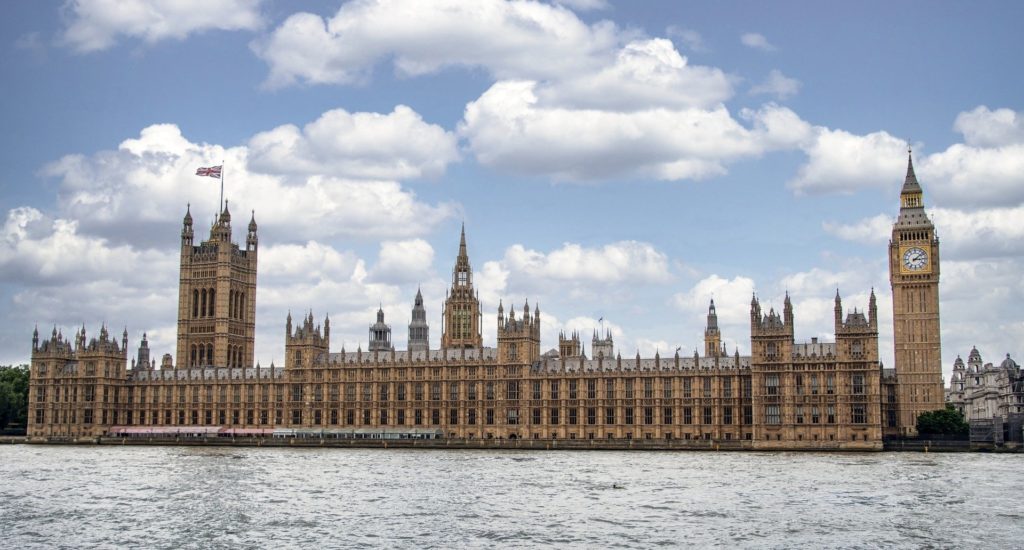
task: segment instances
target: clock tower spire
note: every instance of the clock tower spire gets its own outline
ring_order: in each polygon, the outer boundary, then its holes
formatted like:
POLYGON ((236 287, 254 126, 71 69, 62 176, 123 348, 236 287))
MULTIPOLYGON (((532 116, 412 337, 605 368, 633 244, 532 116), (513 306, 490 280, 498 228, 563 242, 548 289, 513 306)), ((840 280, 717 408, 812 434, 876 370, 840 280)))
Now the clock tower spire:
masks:
POLYGON ((889 249, 890 281, 892 285, 895 371, 898 387, 899 427, 902 434, 912 435, 916 432, 916 418, 922 413, 944 408, 939 313, 939 242, 934 226, 924 210, 922 189, 914 171, 911 152, 908 148, 908 168, 901 191, 899 217, 893 226, 889 249))

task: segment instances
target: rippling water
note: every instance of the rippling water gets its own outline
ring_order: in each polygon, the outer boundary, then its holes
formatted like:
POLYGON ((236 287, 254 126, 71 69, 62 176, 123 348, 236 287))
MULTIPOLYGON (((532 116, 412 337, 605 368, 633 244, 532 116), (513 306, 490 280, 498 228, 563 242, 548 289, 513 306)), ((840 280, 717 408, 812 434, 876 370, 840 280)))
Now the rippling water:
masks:
POLYGON ((349 547, 649 547, 653 546, 804 547, 1020 547, 1024 542, 1024 461, 1022 455, 877 453, 861 454, 664 452, 573 452, 135 447, 86 447, 9 445, 0 448, 0 544, 4 547, 290 548, 349 547))

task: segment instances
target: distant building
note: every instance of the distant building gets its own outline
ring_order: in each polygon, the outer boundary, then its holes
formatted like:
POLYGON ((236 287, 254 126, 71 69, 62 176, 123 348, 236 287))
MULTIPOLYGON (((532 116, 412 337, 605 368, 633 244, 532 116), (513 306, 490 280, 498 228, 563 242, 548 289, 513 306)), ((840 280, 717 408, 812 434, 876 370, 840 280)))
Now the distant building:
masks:
POLYGON ((1015 413, 1024 413, 1024 371, 1008 354, 998 366, 988 363, 984 364, 980 353, 975 346, 969 354, 966 366, 960 355, 955 359, 949 387, 946 391, 946 402, 962 412, 967 421, 998 418, 1006 418, 1015 413))

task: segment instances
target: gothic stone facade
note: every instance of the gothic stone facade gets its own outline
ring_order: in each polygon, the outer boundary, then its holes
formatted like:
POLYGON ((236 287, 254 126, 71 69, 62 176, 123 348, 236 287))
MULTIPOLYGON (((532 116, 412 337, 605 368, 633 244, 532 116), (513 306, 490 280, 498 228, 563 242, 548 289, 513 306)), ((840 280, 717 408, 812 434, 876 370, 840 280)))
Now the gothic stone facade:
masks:
POLYGON ((955 360, 949 386, 945 394, 946 402, 964 414, 966 421, 1000 418, 1005 419, 1015 414, 1024 414, 1024 370, 1007 354, 1004 360, 997 366, 990 363, 983 363, 980 353, 976 347, 971 349, 966 366, 960 355, 955 360))
MULTIPOLYGON (((729 354, 722 345, 713 302, 709 309, 703 356, 625 357, 615 352, 611 333, 594 334, 590 358, 583 353, 578 334, 561 335, 558 349, 541 354, 539 305, 496 312, 497 347, 482 346, 483 320, 463 231, 442 318, 441 349, 429 349, 422 296, 416 296, 409 333, 418 335, 411 350, 395 350, 381 312, 371 328, 374 350, 330 351, 330 319, 318 326, 311 312, 294 325, 290 313, 285 326, 285 365, 252 366, 257 237, 255 221, 250 222, 245 251, 231 243, 230 218, 226 206, 205 242, 194 248, 190 215, 183 226, 177 364, 166 355, 160 369, 149 361, 145 340, 138 354, 148 359, 128 366, 126 332, 119 346, 103 327, 98 338, 87 341, 83 328, 71 343, 55 330, 48 341, 33 337, 29 435, 38 438, 98 437, 118 426, 355 429, 431 428, 453 438, 748 440, 754 448, 843 448, 880 449, 884 429, 907 431, 907 417, 943 394, 931 378, 941 378, 937 348, 937 241, 932 230, 894 226, 893 263, 907 255, 911 273, 893 273, 894 305, 897 309, 896 372, 883 381, 878 359, 877 309, 873 291, 866 311, 844 311, 838 291, 835 299, 834 342, 794 341, 795 314, 787 295, 782 312, 764 311, 755 295, 750 304, 751 355, 729 354), (920 250, 931 270, 917 278, 920 250)), ((905 199, 902 210, 918 208, 905 199)))

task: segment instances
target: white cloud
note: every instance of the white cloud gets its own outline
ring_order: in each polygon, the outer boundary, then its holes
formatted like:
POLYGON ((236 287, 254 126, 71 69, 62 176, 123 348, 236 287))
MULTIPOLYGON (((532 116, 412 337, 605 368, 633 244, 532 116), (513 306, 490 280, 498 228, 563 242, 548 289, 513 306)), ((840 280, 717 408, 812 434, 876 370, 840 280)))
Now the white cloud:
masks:
POLYGON ((785 76, 781 71, 773 68, 765 81, 754 86, 750 90, 750 94, 755 95, 773 95, 780 99, 785 99, 798 93, 801 85, 799 80, 785 76))
POLYGON ((371 277, 375 280, 393 283, 411 283, 425 281, 433 277, 432 268, 434 257, 434 250, 429 243, 421 239, 414 239, 401 241, 386 241, 381 243, 378 261, 371 273, 371 277))
POLYGON ((837 290, 859 290, 858 286, 870 286, 870 274, 867 270, 857 271, 832 271, 816 267, 807 271, 790 274, 781 278, 778 285, 794 296, 804 296, 825 295, 831 300, 837 290))
POLYGON ((266 38, 253 44, 253 49, 271 68, 266 84, 275 88, 298 82, 355 84, 366 78, 377 63, 391 59, 398 74, 412 76, 430 73, 452 66, 480 67, 499 78, 548 78, 594 67, 597 61, 609 55, 621 38, 612 23, 600 22, 591 26, 580 21, 574 13, 562 7, 532 2, 507 2, 500 0, 480 0, 468 3, 454 0, 426 3, 413 0, 378 0, 345 3, 334 16, 326 19, 310 13, 298 13, 289 17, 266 38))
POLYGON ((73 338, 73 332, 85 324, 89 325, 90 336, 95 336, 104 321, 119 340, 122 327, 128 325, 134 343, 141 334, 135 330, 142 325, 157 328, 155 338, 166 345, 173 345, 174 336, 167 337, 153 319, 173 319, 177 308, 176 275, 176 255, 153 249, 138 249, 128 245, 114 245, 104 239, 81 234, 76 221, 62 218, 52 219, 35 208, 21 207, 9 210, 0 234, 0 280, 10 292, 10 300, 2 313, 6 330, 0 332, 0 348, 3 362, 26 359, 31 325, 38 324, 46 336, 52 323, 63 327, 65 337, 73 338))
POLYGON ((665 180, 696 179, 725 173, 724 162, 738 158, 756 156, 771 148, 791 146, 790 140, 803 136, 805 124, 786 109, 771 105, 750 114, 755 126, 751 130, 738 123, 722 104, 708 110, 697 108, 654 108, 628 113, 546 106, 539 98, 544 95, 543 86, 531 81, 503 81, 495 84, 477 100, 468 104, 459 131, 482 164, 524 173, 545 174, 568 180, 604 179, 622 174, 647 176, 665 180))
POLYGON ((803 147, 808 157, 807 162, 801 166, 796 177, 787 184, 796 194, 849 193, 868 187, 892 187, 900 183, 906 168, 906 141, 897 138, 884 131, 876 132, 861 136, 841 130, 833 130, 815 126, 814 137, 803 147))
POLYGON ((149 45, 167 39, 183 39, 191 34, 211 30, 256 30, 262 26, 263 19, 259 8, 262 0, 69 0, 61 10, 68 24, 61 34, 61 41, 81 54, 106 49, 115 44, 119 36, 139 38, 149 45))
MULTIPOLYGON (((174 124, 160 124, 143 129, 138 139, 125 140, 116 151, 102 151, 91 156, 68 155, 48 166, 43 173, 60 178, 59 206, 66 217, 78 220, 83 229, 114 239, 164 238, 180 220, 185 202, 191 202, 201 238, 218 202, 219 188, 217 180, 194 176, 196 167, 225 163, 225 194, 239 222, 247 221, 246 211, 255 208, 262 231, 287 233, 292 240, 338 235, 362 237, 406 238, 424 234, 455 211, 451 204, 428 205, 418 201, 414 193, 396 182, 344 179, 325 174, 271 175, 249 167, 249 148, 189 142, 174 124), (146 204, 180 205, 172 208, 138 208, 146 204), (150 231, 132 231, 140 226, 148 226, 150 231)), ((348 159, 367 167, 374 162, 371 152, 354 151, 348 159)), ((375 159, 386 172, 388 159, 375 159)), ((365 120, 356 116, 352 122, 365 120)))
POLYGON ((929 210, 942 242, 944 254, 957 259, 991 258, 1009 256, 1024 257, 1024 204, 1015 207, 969 210, 938 208, 929 210))
MULTIPOLYGON (((77 221, 67 219, 49 219, 39 210, 29 207, 19 207, 9 211, 0 234, 0 279, 18 283, 28 282, 45 285, 88 282, 100 277, 116 277, 124 281, 145 279, 153 276, 137 268, 173 270, 173 258, 153 250, 139 251, 125 245, 113 246, 104 239, 79 234, 77 221)), ((167 280, 172 276, 162 274, 155 277, 167 280)))
POLYGON ((600 310, 617 307, 629 302, 631 294, 642 288, 667 284, 673 279, 667 256, 648 243, 632 241, 619 241, 596 247, 588 247, 573 243, 565 243, 561 247, 546 252, 529 249, 518 243, 506 248, 502 258, 485 262, 474 271, 474 283, 485 309, 495 309, 501 299, 517 298, 535 300, 547 296, 547 300, 562 306, 573 302, 577 311, 579 304, 587 304, 600 310))
POLYGON ((881 244, 888 241, 894 221, 892 217, 886 214, 879 214, 873 217, 860 220, 851 224, 845 224, 827 221, 822 223, 822 228, 827 232, 848 241, 870 244, 881 244))
POLYGON ((586 248, 576 243, 565 243, 561 248, 545 253, 528 249, 519 244, 509 247, 505 252, 501 265, 520 276, 541 279, 589 283, 654 283, 667 282, 670 278, 667 256, 649 244, 635 241, 620 241, 597 248, 586 248))
POLYGON ((998 109, 993 111, 985 106, 978 106, 972 111, 959 113, 954 124, 954 129, 963 135, 966 145, 978 147, 996 147, 1004 145, 1024 143, 1024 114, 1005 108, 998 109))
MULTIPOLYGON (((923 156, 918 146, 914 164, 916 173, 925 190, 925 203, 958 208, 982 206, 991 207, 1017 204, 1024 201, 1024 142, 1020 115, 1008 109, 992 111, 983 106, 958 115, 955 126, 964 136, 965 143, 952 144, 945 151, 923 156)), ((789 185, 797 194, 850 193, 869 187, 895 188, 901 183, 906 164, 906 142, 882 130, 862 136, 841 130, 814 126, 813 137, 800 145, 809 158, 789 185)))
POLYGON ((508 286, 508 280, 511 272, 503 266, 500 261, 489 261, 484 263, 481 269, 474 272, 474 285, 477 289, 480 297, 481 303, 488 307, 496 307, 508 286))
POLYGON ((1009 343, 1022 341, 1024 324, 1020 323, 1020 306, 1024 301, 1024 262, 1019 256, 1012 258, 999 258, 984 260, 971 259, 966 261, 944 260, 942 264, 942 282, 940 288, 942 303, 942 330, 943 368, 947 379, 957 353, 965 355, 976 344, 988 361, 999 360, 1008 352, 1016 355, 1022 353, 1020 349, 1007 349, 1003 346, 1009 343))
POLYGON ((931 155, 914 166, 925 191, 925 199, 933 198, 938 204, 953 207, 976 206, 999 206, 1024 202, 1024 144, 1006 144, 1001 146, 984 148, 961 144, 954 144, 942 152, 931 155))
POLYGON ((390 114, 368 113, 350 113, 342 109, 328 111, 302 129, 290 124, 257 134, 249 140, 249 165, 253 170, 274 174, 328 174, 338 177, 365 179, 407 179, 425 176, 434 177, 443 174, 448 164, 459 159, 455 136, 439 126, 425 123, 420 115, 407 106, 399 105, 390 114))
POLYGON ((741 276, 737 276, 731 279, 726 279, 714 273, 700 280, 685 293, 679 293, 674 296, 675 304, 683 311, 694 317, 703 320, 703 315, 707 314, 710 302, 714 298, 716 305, 716 310, 720 323, 724 324, 739 325, 749 322, 749 305, 756 286, 752 278, 741 276))
POLYGON ((352 277, 360 260, 351 252, 340 252, 328 244, 312 241, 301 244, 274 244, 262 247, 259 251, 259 273, 261 284, 272 283, 287 284, 292 281, 311 278, 316 279, 344 279, 352 277))
POLYGON ((768 41, 765 36, 759 33, 746 33, 740 36, 741 43, 746 46, 764 51, 775 51, 776 47, 770 43, 768 41))
POLYGON ((729 78, 718 68, 690 65, 685 57, 677 51, 669 40, 658 39, 632 41, 619 51, 613 63, 597 71, 576 75, 570 75, 538 88, 539 101, 547 106, 618 111, 631 111, 652 108, 714 107, 733 95, 729 78))

